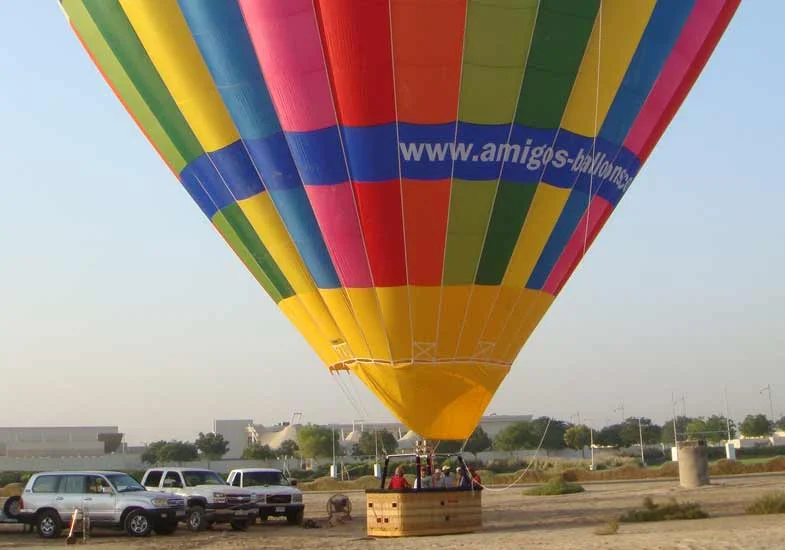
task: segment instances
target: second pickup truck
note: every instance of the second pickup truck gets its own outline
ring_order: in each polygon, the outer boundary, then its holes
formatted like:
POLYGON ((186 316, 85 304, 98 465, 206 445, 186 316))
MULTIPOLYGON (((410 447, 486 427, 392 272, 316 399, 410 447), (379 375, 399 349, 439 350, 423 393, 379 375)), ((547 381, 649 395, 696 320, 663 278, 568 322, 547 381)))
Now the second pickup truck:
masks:
POLYGON ((186 515, 185 522, 191 531, 202 531, 214 523, 230 523, 233 530, 245 530, 253 523, 258 515, 258 498, 255 492, 241 488, 231 486, 215 472, 206 469, 163 467, 146 470, 141 484, 147 489, 170 493, 184 497, 186 501, 186 515))

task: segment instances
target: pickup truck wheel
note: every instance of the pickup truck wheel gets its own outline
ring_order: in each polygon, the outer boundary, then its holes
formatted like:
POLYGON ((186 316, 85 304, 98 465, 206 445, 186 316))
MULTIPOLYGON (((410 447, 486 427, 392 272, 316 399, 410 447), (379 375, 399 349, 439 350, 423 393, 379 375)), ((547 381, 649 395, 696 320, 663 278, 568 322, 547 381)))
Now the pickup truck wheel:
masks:
POLYGON ((19 496, 13 496, 8 498, 5 502, 3 507, 3 511, 5 516, 11 519, 15 519, 19 516, 20 504, 21 500, 19 496))
POLYGON ((299 510, 295 512, 287 512, 286 518, 289 524, 301 524, 303 520, 304 514, 304 510, 299 510))
POLYGON ((36 525, 39 536, 43 538, 56 538, 60 536, 62 529, 61 521, 58 514, 53 511, 44 511, 37 516, 36 525))
POLYGON ((124 523, 125 529, 128 534, 133 537, 142 537, 149 536, 152 530, 152 526, 150 520, 142 510, 134 510, 126 515, 124 523))
POLYGON ((204 507, 196 505, 191 507, 188 513, 186 521, 187 525, 190 530, 195 532, 204 530, 207 526, 204 507))
POLYGON ((230 522, 232 530, 239 531, 245 531, 249 528, 250 520, 235 520, 230 522))
POLYGON ((169 535, 173 534, 176 530, 178 526, 178 522, 168 522, 160 521, 154 526, 154 530, 157 534, 162 535, 169 535))

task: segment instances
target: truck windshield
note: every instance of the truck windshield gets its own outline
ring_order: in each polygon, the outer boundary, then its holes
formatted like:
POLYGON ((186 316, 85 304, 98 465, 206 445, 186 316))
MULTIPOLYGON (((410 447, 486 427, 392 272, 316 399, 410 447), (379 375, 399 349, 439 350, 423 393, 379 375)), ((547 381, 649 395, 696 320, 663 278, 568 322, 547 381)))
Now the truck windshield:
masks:
POLYGON ((191 487, 201 485, 227 485, 227 482, 214 472, 210 471, 192 470, 194 471, 183 471, 182 473, 186 486, 191 487))
POLYGON ((290 485, 287 479, 283 476, 281 472, 246 472, 244 475, 244 486, 271 485, 279 485, 286 486, 290 485))
POLYGON ((145 491, 146 489, 131 476, 124 474, 109 474, 105 476, 113 486, 114 486, 118 493, 137 491, 145 491))

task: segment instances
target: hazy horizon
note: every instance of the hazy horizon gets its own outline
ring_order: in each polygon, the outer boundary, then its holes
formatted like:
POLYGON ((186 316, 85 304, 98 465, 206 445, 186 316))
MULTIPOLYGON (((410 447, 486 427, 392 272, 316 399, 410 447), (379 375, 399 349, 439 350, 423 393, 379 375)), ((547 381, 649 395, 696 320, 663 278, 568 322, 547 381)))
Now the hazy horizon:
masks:
MULTIPOLYGON (((131 444, 164 438, 193 439, 216 419, 247 418, 269 426, 302 411, 306 423, 394 420, 356 378, 350 383, 362 406, 356 409, 312 351, 218 235, 133 123, 82 49, 55 2, 20 2, 0 22, 0 62, 7 85, 0 87, 0 158, 5 169, 4 215, 0 219, 0 381, 0 426, 117 425, 131 444)), ((759 390, 771 384, 776 418, 785 413, 785 184, 782 169, 785 153, 785 112, 782 108, 785 3, 743 3, 698 82, 619 207, 522 352, 485 414, 534 414, 569 420, 574 413, 595 427, 619 421, 622 400, 626 416, 646 416, 661 424, 672 416, 671 394, 686 394, 687 416, 724 414, 723 390, 727 387, 730 417, 740 422, 746 414, 769 413, 769 397, 759 390)))

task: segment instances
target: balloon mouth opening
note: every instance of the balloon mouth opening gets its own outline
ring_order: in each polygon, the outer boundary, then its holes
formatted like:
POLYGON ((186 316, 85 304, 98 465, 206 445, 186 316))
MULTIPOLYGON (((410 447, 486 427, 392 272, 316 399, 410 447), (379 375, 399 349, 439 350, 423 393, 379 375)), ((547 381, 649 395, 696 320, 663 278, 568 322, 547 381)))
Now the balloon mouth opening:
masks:
POLYGON ((353 358, 339 362, 327 366, 329 372, 349 372, 353 371, 353 367, 360 365, 376 365, 382 367, 399 368, 408 367, 416 365, 424 365, 431 364, 437 366, 437 365, 452 364, 456 362, 472 362, 486 366, 503 367, 508 368, 512 363, 504 361, 496 361, 484 359, 465 359, 457 358, 428 360, 410 359, 397 360, 393 361, 385 359, 361 358, 353 358))

